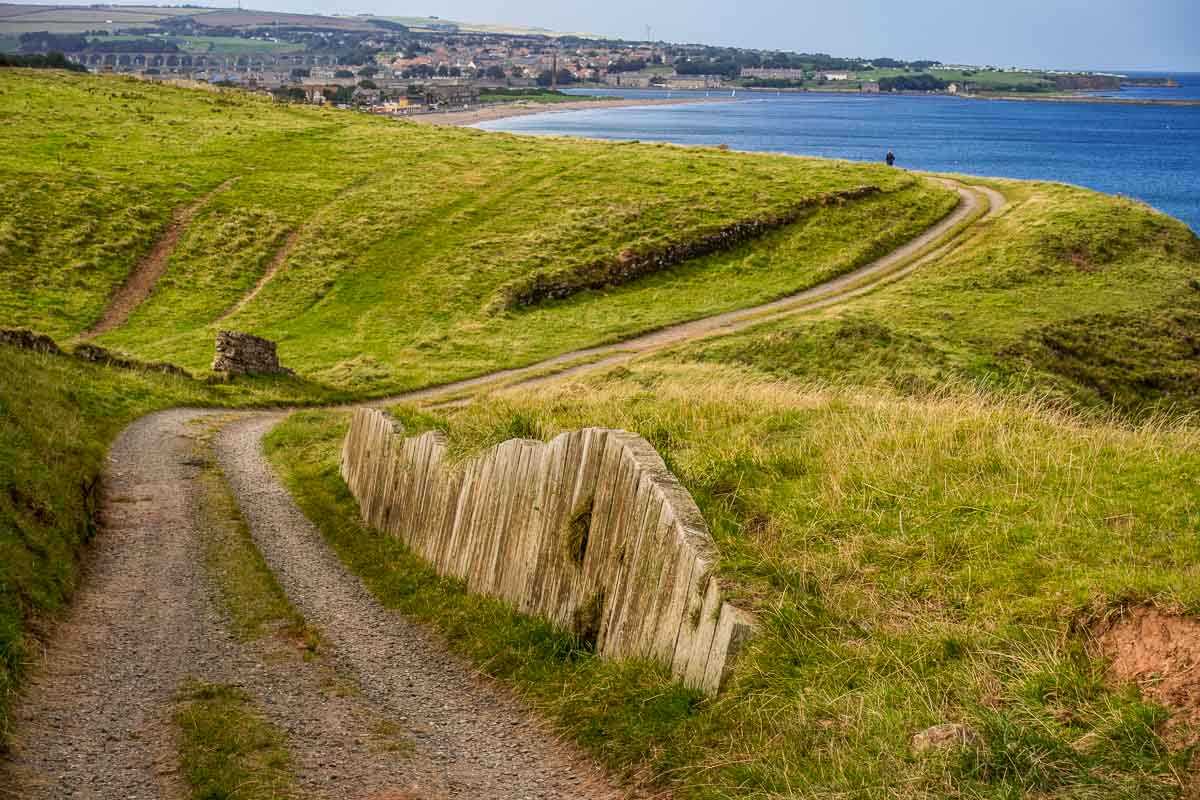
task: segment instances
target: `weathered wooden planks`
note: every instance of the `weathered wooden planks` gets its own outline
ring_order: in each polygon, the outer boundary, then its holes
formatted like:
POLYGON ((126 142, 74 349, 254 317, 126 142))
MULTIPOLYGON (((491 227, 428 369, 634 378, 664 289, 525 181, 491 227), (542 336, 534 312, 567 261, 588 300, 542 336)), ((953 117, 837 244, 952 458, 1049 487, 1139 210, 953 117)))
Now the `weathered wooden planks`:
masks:
POLYGON ((667 664, 684 683, 715 694, 738 651, 753 631, 752 617, 724 601, 713 569, 717 554, 699 509, 647 441, 626 431, 592 428, 562 434, 548 443, 511 439, 454 468, 445 465, 445 441, 439 432, 405 438, 398 424, 380 410, 359 408, 343 445, 341 469, 367 523, 404 541, 443 574, 463 579, 470 591, 503 598, 523 612, 541 616, 592 641, 602 657, 647 657, 667 664))

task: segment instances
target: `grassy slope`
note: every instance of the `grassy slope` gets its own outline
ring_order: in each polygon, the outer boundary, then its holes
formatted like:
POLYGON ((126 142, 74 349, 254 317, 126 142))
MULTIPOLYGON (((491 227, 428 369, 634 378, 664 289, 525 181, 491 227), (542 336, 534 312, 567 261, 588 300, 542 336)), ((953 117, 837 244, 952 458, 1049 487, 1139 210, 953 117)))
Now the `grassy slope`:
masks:
POLYGON ((200 370, 208 363, 215 321, 253 286, 290 231, 300 231, 286 267, 248 307, 222 324, 279 339, 284 360, 309 377, 354 391, 380 393, 485 371, 795 291, 902 242, 946 213, 955 199, 944 189, 876 166, 652 146, 519 139, 464 130, 443 131, 352 114, 274 105, 260 98, 162 88, 127 80, 7 73, 0 100, 1 251, 15 290, 0 299, 0 315, 62 337, 84 329, 99 316, 107 297, 177 208, 234 176, 238 180, 203 209, 184 233, 157 290, 124 327, 102 338, 100 343, 200 370), (763 244, 704 259, 652 280, 516 314, 494 314, 485 310, 501 285, 534 269, 560 269, 693 236, 741 219, 770 214, 804 198, 868 184, 886 189, 881 197, 821 209, 763 244))
POLYGON ((457 647, 509 681, 621 771, 659 776, 686 797, 862 796, 866 797, 1177 796, 1188 753, 1172 753, 1155 732, 1164 712, 1104 683, 1102 664, 1090 657, 1077 627, 1128 604, 1146 601, 1192 613, 1200 611, 1199 501, 1179 488, 1200 480, 1196 431, 1177 427, 1128 428, 969 393, 916 399, 853 390, 815 390, 721 367, 659 363, 429 416, 402 412, 415 429, 430 424, 446 429, 461 453, 517 435, 546 437, 587 424, 636 430, 652 442, 698 501, 720 547, 720 573, 760 618, 763 630, 726 691, 716 700, 689 699, 658 670, 631 675, 628 665, 595 662, 542 631, 439 584, 394 542, 359 530, 354 503, 337 474, 337 453, 346 417, 340 412, 311 412, 292 418, 271 435, 268 447, 306 511, 383 599, 445 630, 457 647), (941 758, 915 758, 908 748, 912 734, 946 720, 969 723, 985 737, 982 749, 941 758))
MULTIPOLYGON (((1095 667, 1066 636, 1069 621, 1126 600, 1149 599, 1195 611, 1192 541, 1197 513, 1177 487, 1195 481, 1192 434, 1084 425, 993 402, 895 399, 768 389, 712 361, 788 375, 925 389, 962 376, 1009 388, 1052 386, 1076 400, 1103 397, 1090 375, 1110 376, 1114 348, 1125 364, 1106 385, 1131 392, 1131 410, 1156 400, 1146 385, 1178 372, 1170 398, 1187 400, 1194 360, 1176 348, 1171 326, 1187 326, 1196 262, 1194 237, 1137 205, 1063 187, 1008 187, 1019 204, 956 257, 818 321, 791 321, 699 347, 587 390, 460 412, 452 422, 465 448, 507 435, 585 422, 620 424, 645 432, 697 495, 727 555, 723 568, 770 619, 768 635, 725 700, 703 704, 653 671, 581 661, 555 633, 437 585, 391 543, 360 536, 336 476, 334 414, 298 417, 273 441, 310 514, 341 533, 344 557, 378 547, 358 564, 395 603, 451 626, 462 648, 511 678, 614 763, 648 765, 701 795, 786 793, 803 784, 861 793, 902 780, 916 792, 1003 795, 1021 790, 1170 793, 1169 758, 1148 729, 1159 712, 1102 687, 1095 667), (905 740, 915 727, 949 717, 979 724, 990 744, 977 758, 932 764, 906 756, 905 740), (892 338, 875 342, 870 325, 881 324, 892 338)), ((195 366, 208 362, 209 322, 248 288, 285 232, 312 219, 287 273, 231 324, 282 338, 285 359, 329 383, 371 391, 470 373, 683 316, 777 294, 836 272, 941 211, 945 196, 890 186, 915 212, 888 231, 874 228, 882 211, 861 203, 836 209, 759 245, 626 287, 495 319, 477 314, 491 289, 522 267, 603 256, 789 200, 789 194, 902 177, 814 162, 651 147, 539 141, 407 127, 201 92, 163 91, 132 82, 7 73, 1 86, 0 241, 11 290, 0 297, 2 318, 67 335, 88 326, 111 289, 176 208, 235 174, 242 176, 186 234, 161 290, 110 343, 195 366), (218 207, 249 221, 239 228, 214 216, 218 207)), ((0 570, 0 643, 7 668, 19 663, 23 618, 62 605, 89 521, 78 481, 96 476, 106 445, 129 419, 163 405, 311 396, 312 385, 210 387, 0 350, 0 463, 0 570)))
POLYGON ((97 479, 108 444, 134 418, 165 406, 311 401, 465 375, 779 292, 835 272, 930 223, 945 211, 947 194, 875 168, 851 169, 829 163, 684 152, 676 149, 523 140, 386 123, 356 115, 283 107, 250 96, 166 89, 134 81, 6 70, 0 78, 0 251, 5 287, 0 296, 0 325, 29 325, 61 338, 88 328, 137 257, 148 250, 174 211, 233 177, 238 180, 211 200, 184 234, 159 288, 128 326, 103 341, 141 354, 160 353, 201 371, 211 358, 212 322, 251 287, 288 233, 304 226, 293 260, 278 282, 228 325, 279 337, 285 361, 341 389, 303 380, 212 386, 145 374, 105 369, 0 348, 0 683, 0 740, 7 703, 26 653, 29 622, 64 606, 76 579, 78 553, 91 531, 92 498, 80 491, 97 479), (685 267, 666 277, 602 297, 597 293, 501 319, 480 316, 488 291, 526 268, 609 254, 793 202, 795 195, 855 186, 870 180, 890 188, 891 196, 814 215, 761 253, 751 249, 685 267), (826 229, 858 224, 878 213, 895 221, 873 240, 824 237, 826 229), (728 293, 716 288, 741 273, 728 293), (805 260, 780 266, 782 256, 805 260))
POLYGON ((1013 204, 948 257, 924 267, 905 280, 854 303, 816 316, 805 316, 761 326, 741 334, 686 348, 680 356, 701 362, 745 365, 774 376, 858 384, 886 384, 893 388, 915 391, 963 381, 999 388, 1042 392, 1074 404, 1136 414, 1151 409, 1200 410, 1200 342, 1200 241, 1185 225, 1134 202, 1061 185, 1004 183, 1013 204))
POLYGON ((1013 796, 1170 797, 1185 792, 1187 752, 1175 752, 1157 736, 1166 712, 1108 685, 1083 633, 1093 620, 1145 601, 1175 611, 1200 614, 1200 503, 1186 490, 1200 478, 1195 428, 1157 416, 1139 427, 1095 411, 1113 406, 1137 417, 1160 405, 1195 406, 1197 357, 1189 342, 1197 266, 1197 240, 1183 226, 1134 203, 1056 185, 1002 184, 1013 205, 966 240, 963 250, 845 308, 774 323, 739 335, 685 347, 584 382, 428 415, 398 408, 409 429, 443 428, 460 456, 513 437, 541 437, 588 424, 637 430, 656 446, 698 501, 720 547, 722 575, 763 620, 764 632, 727 693, 715 701, 684 700, 662 675, 593 661, 438 584, 397 544, 362 531, 336 465, 344 415, 318 411, 290 420, 270 437, 273 457, 312 518, 381 597, 447 631, 455 645, 518 688, 618 768, 661 776, 688 797, 849 796, 1013 796), (910 735, 945 720, 969 723, 984 735, 982 749, 931 759, 910 754, 910 735), (1054 411, 1065 403, 1090 413, 1054 411))

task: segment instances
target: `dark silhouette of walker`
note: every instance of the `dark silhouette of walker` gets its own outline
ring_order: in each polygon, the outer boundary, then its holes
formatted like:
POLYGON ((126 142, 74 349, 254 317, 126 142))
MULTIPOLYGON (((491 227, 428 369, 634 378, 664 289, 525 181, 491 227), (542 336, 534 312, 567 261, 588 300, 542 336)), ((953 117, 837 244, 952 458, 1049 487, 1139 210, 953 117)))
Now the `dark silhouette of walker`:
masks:
POLYGON ((885 160, 888 166, 894 166, 896 159, 896 157, 893 151, 889 150, 886 155, 885 160))

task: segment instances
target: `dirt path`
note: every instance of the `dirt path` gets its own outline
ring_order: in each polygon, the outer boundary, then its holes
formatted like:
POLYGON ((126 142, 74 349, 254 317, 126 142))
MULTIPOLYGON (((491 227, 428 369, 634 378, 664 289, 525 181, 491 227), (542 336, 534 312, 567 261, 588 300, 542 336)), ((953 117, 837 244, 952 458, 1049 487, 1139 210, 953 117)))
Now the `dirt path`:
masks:
POLYGON ((191 204, 176 211, 166 229, 146 256, 140 260, 126 278, 124 283, 111 298, 100 320, 87 331, 81 335, 80 339, 89 339, 112 330, 124 324, 135 309, 149 296, 160 277, 164 274, 168 260, 175 248, 182 233, 195 215, 216 195, 228 189, 238 178, 234 177, 226 181, 204 195, 191 204))
MULTIPOLYGON (((89 568, 67 619, 58 627, 15 712, 18 734, 8 765, 0 765, 0 796, 28 798, 182 798, 171 716, 179 687, 189 676, 243 686, 270 720, 288 733, 305 797, 354 798, 601 798, 621 796, 596 767, 495 687, 484 682, 422 629, 378 605, 356 577, 348 573, 282 487, 262 456, 261 438, 283 414, 177 409, 147 416, 128 426, 113 446, 106 471, 102 531, 88 555, 89 568), (216 438, 215 454, 258 544, 291 601, 333 643, 326 664, 314 666, 281 659, 269 643, 249 645, 234 639, 203 564, 203 501, 193 420, 219 417, 234 419, 216 438), (396 725, 415 746, 405 757, 368 751, 369 727, 380 720, 396 725), (323 668, 358 688, 350 696, 330 691, 323 668)), ((742 329, 762 321, 845 300, 901 276, 956 245, 951 235, 982 213, 998 214, 1004 199, 997 193, 956 186, 963 200, 951 215, 899 250, 840 278, 772 303, 669 327, 625 342, 565 354, 531 366, 416 392, 391 400, 448 400, 475 389, 517 383, 528 385, 680 343, 742 329)))
POLYGON ((619 797, 592 762, 556 740, 554 734, 504 694, 475 677, 471 667, 455 657, 424 630, 379 605, 357 577, 348 572, 283 487, 262 453, 262 437, 281 419, 281 415, 254 415, 223 428, 216 445, 219 462, 249 523, 257 545, 294 605, 333 642, 339 671, 357 680, 364 694, 378 710, 400 720, 412 732, 418 754, 443 767, 446 795, 458 798, 592 798, 619 797))
POLYGON ((239 300, 216 321, 221 322, 240 311, 250 303, 274 277, 286 262, 306 227, 302 225, 288 233, 283 243, 273 255, 266 269, 253 288, 239 300))

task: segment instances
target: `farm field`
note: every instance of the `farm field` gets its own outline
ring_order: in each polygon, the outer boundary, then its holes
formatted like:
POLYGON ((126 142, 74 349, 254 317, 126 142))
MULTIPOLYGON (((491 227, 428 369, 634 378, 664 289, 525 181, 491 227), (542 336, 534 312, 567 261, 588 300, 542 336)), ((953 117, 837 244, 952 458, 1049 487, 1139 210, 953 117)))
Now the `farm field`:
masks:
POLYGON ((0 35, 13 35, 33 31, 48 31, 52 33, 77 33, 101 29, 114 31, 118 28, 156 27, 160 21, 175 16, 190 16, 208 13, 208 9, 194 8, 147 6, 72 6, 0 4, 0 35))

